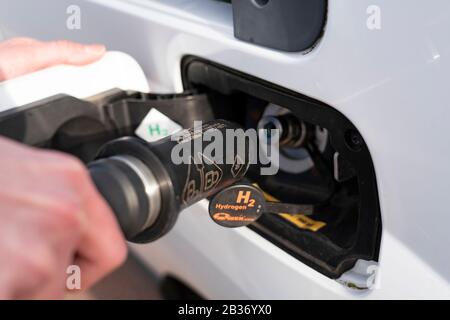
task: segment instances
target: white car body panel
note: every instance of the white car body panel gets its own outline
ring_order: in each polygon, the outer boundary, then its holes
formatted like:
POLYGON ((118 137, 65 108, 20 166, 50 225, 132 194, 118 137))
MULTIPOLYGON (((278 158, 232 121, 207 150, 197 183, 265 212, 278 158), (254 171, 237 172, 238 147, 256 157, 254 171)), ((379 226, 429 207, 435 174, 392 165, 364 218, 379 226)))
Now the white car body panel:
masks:
POLYGON ((450 187, 450 137, 448 130, 450 115, 450 42, 447 37, 450 26, 450 2, 446 0, 421 1, 417 0, 377 1, 367 0, 329 1, 328 17, 324 35, 313 51, 306 53, 286 53, 244 43, 233 37, 231 8, 227 4, 206 0, 107 0, 41 0, 38 4, 23 0, 0 0, 0 30, 4 37, 23 35, 44 39, 67 39, 84 42, 98 42, 106 44, 109 49, 123 51, 134 57, 144 70, 151 90, 155 92, 182 91, 180 61, 184 55, 196 55, 323 101, 341 112, 357 127, 368 145, 376 171, 383 226, 377 285, 374 289, 361 291, 349 289, 306 266, 249 229, 223 230, 208 219, 206 201, 185 210, 171 233, 153 244, 134 246, 137 252, 161 275, 168 273, 175 275, 209 298, 285 298, 289 299, 410 298, 450 298, 450 236, 448 230, 450 223, 449 205, 450 187), (375 4, 381 7, 382 30, 372 31, 366 27, 367 7, 375 4), (71 5, 79 5, 82 16, 80 31, 66 28, 67 9, 71 5))

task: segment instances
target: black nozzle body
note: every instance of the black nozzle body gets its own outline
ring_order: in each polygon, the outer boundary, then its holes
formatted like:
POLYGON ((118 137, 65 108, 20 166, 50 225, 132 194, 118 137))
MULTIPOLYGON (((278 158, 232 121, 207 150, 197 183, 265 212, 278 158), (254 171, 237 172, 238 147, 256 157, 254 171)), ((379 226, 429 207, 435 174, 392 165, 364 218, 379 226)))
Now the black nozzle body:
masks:
POLYGON ((250 158, 249 140, 240 140, 231 131, 242 130, 238 125, 224 120, 217 120, 201 126, 185 130, 152 143, 148 143, 136 137, 126 137, 109 142, 101 150, 96 160, 88 165, 93 180, 99 191, 112 208, 127 239, 133 242, 148 242, 156 240, 165 234, 173 227, 181 210, 214 194, 244 177, 248 169, 250 158))

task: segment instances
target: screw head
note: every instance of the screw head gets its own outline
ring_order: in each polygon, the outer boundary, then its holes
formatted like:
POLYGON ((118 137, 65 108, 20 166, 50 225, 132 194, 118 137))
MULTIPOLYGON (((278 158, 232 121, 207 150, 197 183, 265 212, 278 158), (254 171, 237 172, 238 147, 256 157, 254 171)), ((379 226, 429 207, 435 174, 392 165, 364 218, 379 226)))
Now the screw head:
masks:
POLYGON ((350 129, 352 130, 348 130, 345 134, 345 140, 348 147, 349 148, 353 151, 359 151, 363 148, 364 142, 362 136, 356 130, 350 129))

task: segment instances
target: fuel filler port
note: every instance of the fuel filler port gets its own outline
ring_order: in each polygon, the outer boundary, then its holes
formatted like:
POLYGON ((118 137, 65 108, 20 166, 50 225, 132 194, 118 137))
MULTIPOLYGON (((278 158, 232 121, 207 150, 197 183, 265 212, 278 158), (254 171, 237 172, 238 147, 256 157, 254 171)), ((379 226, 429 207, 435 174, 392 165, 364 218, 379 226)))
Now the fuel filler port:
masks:
POLYGON ((272 153, 272 144, 279 147, 275 153, 277 158, 271 164, 272 174, 263 174, 258 166, 250 165, 245 177, 247 184, 241 181, 220 191, 210 200, 210 214, 215 222, 228 227, 246 226, 299 260, 330 278, 338 278, 353 267, 358 260, 377 261, 382 228, 375 172, 369 150, 362 135, 347 117, 335 108, 313 98, 222 65, 194 56, 186 56, 181 63, 184 88, 188 90, 197 90, 207 95, 214 117, 234 122, 246 129, 256 130, 259 138, 258 147, 267 155, 272 153), (254 198, 256 207, 248 207, 254 198), (248 203, 244 204, 247 193, 249 191, 248 203), (272 136, 271 129, 279 129, 272 136), (291 204, 299 205, 293 211, 291 204))

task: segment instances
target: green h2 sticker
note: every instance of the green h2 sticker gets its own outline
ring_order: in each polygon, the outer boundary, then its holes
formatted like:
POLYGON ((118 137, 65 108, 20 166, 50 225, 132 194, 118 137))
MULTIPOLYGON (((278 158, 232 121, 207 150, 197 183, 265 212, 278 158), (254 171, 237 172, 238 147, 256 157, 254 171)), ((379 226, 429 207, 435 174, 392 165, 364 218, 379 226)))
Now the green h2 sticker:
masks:
POLYGON ((152 142, 168 136, 182 129, 180 125, 157 110, 152 108, 150 111, 138 127, 135 132, 137 136, 147 141, 148 142, 152 142))
POLYGON ((157 124, 150 124, 148 127, 148 132, 151 137, 155 136, 159 138, 169 135, 169 132, 167 128, 162 128, 160 127, 164 125, 162 123, 161 126, 158 122, 157 124))

